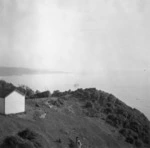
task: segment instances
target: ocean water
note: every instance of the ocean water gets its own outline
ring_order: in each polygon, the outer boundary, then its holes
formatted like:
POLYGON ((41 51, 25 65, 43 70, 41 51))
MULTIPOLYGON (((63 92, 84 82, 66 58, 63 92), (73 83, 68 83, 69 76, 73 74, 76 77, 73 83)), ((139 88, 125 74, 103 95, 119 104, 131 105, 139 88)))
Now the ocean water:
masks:
POLYGON ((42 74, 36 74, 28 75, 14 76, 16 75, 10 76, 4 76, 0 78, 2 79, 12 83, 16 85, 20 85, 23 84, 28 86, 35 90, 41 90, 39 91, 49 90, 52 92, 55 90, 61 90, 59 91, 70 90, 68 89, 74 90, 78 88, 87 88, 94 87, 96 88, 113 94, 118 98, 123 101, 128 105, 135 108, 139 109, 141 111, 150 119, 150 87, 150 83, 149 72, 141 71, 106 71, 108 72, 90 73, 64 73, 42 74))

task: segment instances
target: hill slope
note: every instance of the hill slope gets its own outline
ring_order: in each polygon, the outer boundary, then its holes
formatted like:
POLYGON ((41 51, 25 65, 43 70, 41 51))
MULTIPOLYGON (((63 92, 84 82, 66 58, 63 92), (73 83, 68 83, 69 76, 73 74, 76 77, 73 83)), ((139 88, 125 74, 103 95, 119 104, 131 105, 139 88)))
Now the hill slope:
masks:
POLYGON ((16 146, 20 148, 75 148, 75 140, 78 136, 82 143, 82 148, 130 148, 139 147, 146 148, 150 147, 150 124, 148 120, 144 115, 144 114, 135 109, 133 109, 122 102, 111 94, 93 88, 87 89, 79 89, 75 91, 69 91, 63 92, 55 91, 50 98, 36 99, 26 99, 26 113, 19 114, 6 116, 0 114, 0 148, 16 148, 16 146))

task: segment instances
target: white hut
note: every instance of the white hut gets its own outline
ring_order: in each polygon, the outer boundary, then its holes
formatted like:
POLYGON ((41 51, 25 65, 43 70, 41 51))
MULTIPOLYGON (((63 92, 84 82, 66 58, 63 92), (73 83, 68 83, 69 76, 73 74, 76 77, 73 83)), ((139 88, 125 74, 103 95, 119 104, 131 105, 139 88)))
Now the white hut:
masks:
POLYGON ((15 90, 7 91, 5 92, 4 90, 3 93, 0 94, 0 113, 2 114, 6 114, 6 115, 10 114, 14 114, 18 113, 25 112, 25 95, 24 95, 20 92, 19 91, 14 89, 15 90))

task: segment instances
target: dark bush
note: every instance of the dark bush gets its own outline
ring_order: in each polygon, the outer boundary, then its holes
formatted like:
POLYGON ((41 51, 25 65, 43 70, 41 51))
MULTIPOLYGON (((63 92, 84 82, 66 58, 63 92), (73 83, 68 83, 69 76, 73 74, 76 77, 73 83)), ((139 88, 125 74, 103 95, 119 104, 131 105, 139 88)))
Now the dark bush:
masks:
POLYGON ((108 123, 112 125, 112 126, 119 127, 120 123, 120 121, 116 115, 115 114, 111 114, 107 116, 106 121, 108 123))
POLYGON ((149 134, 149 129, 150 131, 149 127, 150 128, 148 125, 144 125, 142 130, 144 131, 142 132, 146 132, 144 133, 149 134))
POLYGON ((136 140, 135 142, 135 146, 139 148, 142 147, 142 142, 140 140, 136 140))
POLYGON ((36 102, 35 107, 39 107, 41 106, 37 103, 36 102))
POLYGON ((25 144, 21 144, 17 147, 15 148, 35 148, 32 144, 24 143, 25 144))
POLYGON ((26 95, 26 99, 29 99, 30 97, 30 96, 34 95, 35 91, 34 93, 34 89, 33 91, 30 87, 24 85, 20 85, 20 86, 16 88, 21 92, 26 95))
POLYGON ((110 102, 106 103, 107 108, 108 107, 112 107, 112 103, 108 103, 110 102))
POLYGON ((29 140, 34 146, 36 148, 42 148, 42 147, 41 143, 37 140, 38 134, 35 132, 30 130, 30 129, 26 129, 18 133, 18 137, 19 135, 22 139, 27 140, 29 140))
POLYGON ((127 116, 127 115, 126 111, 122 108, 118 108, 116 109, 115 110, 116 114, 121 115, 125 117, 127 116))
POLYGON ((133 144, 133 142, 136 146, 137 147, 141 147, 142 145, 142 143, 140 139, 139 138, 138 134, 130 129, 122 128, 124 129, 120 129, 119 132, 121 134, 126 138, 126 142, 133 144))
POLYGON ((106 107, 108 108, 103 109, 103 112, 106 114, 112 113, 112 109, 110 107, 106 107))
POLYGON ((62 96, 62 94, 59 90, 55 90, 52 95, 52 97, 58 97, 62 96))
POLYGON ((56 139, 55 142, 58 143, 62 143, 61 139, 59 138, 60 139, 56 139))
POLYGON ((93 105, 93 108, 98 111, 99 111, 103 108, 100 106, 100 103, 99 105, 96 101, 93 105))
POLYGON ((107 99, 108 102, 113 102, 117 99, 116 98, 114 95, 110 94, 107 99))
MULTIPOLYGON (((25 141, 19 137, 17 136, 8 136, 10 137, 6 137, 3 142, 2 145, 0 145, 1 148, 35 148, 31 142, 25 141)), ((37 148, 39 148, 38 146, 37 148)))
POLYGON ((71 139, 69 139, 69 145, 68 143, 69 147, 70 148, 76 148, 76 146, 75 142, 71 139))
POLYGON ((138 133, 139 133, 140 129, 140 125, 135 121, 132 121, 131 123, 130 121, 129 128, 138 133))
POLYGON ((149 135, 143 135, 141 139, 142 139, 142 140, 145 144, 149 144, 150 142, 150 137, 147 136, 149 135))
POLYGON ((131 137, 127 137, 125 141, 131 144, 135 143, 134 142, 134 139, 131 137))
POLYGON ((87 116, 92 117, 98 117, 98 111, 96 109, 92 108, 88 108, 85 112, 87 116))
POLYGON ((87 101, 84 107, 87 108, 92 108, 93 106, 93 104, 92 103, 88 101, 88 103, 87 101))
POLYGON ((92 100, 95 101, 93 100, 98 100, 99 96, 99 92, 94 88, 80 89, 82 88, 78 89, 72 93, 74 97, 80 98, 82 100, 92 100))
POLYGON ((42 146, 40 142, 38 141, 34 141, 36 140, 32 141, 35 148, 42 148, 42 146))
POLYGON ((9 83, 3 80, 0 80, 0 90, 11 90, 15 88, 15 86, 11 83, 9 83))
POLYGON ((30 96, 30 99, 45 98, 47 98, 51 96, 50 90, 49 92, 47 89, 47 91, 36 93, 30 96))
POLYGON ((129 120, 125 120, 122 125, 123 127, 124 128, 128 128, 129 126, 129 120))
POLYGON ((60 98, 56 99, 58 100, 50 100, 49 103, 55 106, 59 107, 63 105, 64 103, 62 99, 60 98))
POLYGON ((99 99, 98 100, 99 104, 103 106, 107 104, 105 103, 108 103, 108 100, 107 99, 110 94, 103 91, 98 91, 99 93, 99 99))
POLYGON ((18 133, 18 137, 19 136, 24 139, 30 140, 30 141, 34 140, 37 136, 37 133, 34 132, 27 128, 27 129, 24 130, 18 133))
POLYGON ((120 106, 124 105, 123 104, 123 102, 118 99, 116 99, 115 104, 115 105, 120 106))
POLYGON ((3 148, 5 146, 7 146, 11 148, 16 148, 19 144, 23 144, 23 140, 20 138, 16 136, 9 136, 5 138, 3 142, 3 146, 2 144, 3 148))
POLYGON ((28 129, 26 129, 20 132, 18 132, 18 134, 14 136, 9 136, 5 138, 1 146, 0 147, 3 148, 42 148, 42 146, 40 142, 38 141, 37 136, 38 136, 37 133, 34 132, 28 129))
POLYGON ((128 133, 127 129, 123 128, 124 129, 120 129, 119 132, 121 134, 125 137, 129 134, 128 133))

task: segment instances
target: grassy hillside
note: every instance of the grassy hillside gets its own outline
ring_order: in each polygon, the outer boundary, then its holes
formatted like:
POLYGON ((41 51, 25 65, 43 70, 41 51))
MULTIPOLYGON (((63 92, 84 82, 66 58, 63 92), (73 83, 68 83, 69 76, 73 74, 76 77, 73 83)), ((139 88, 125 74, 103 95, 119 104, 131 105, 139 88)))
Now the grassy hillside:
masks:
POLYGON ((19 114, 6 116, 0 114, 0 147, 3 148, 76 148, 75 140, 78 136, 82 143, 82 148, 130 148, 139 147, 146 148, 150 147, 150 124, 147 118, 139 111, 128 106, 111 94, 93 88, 87 89, 79 89, 75 91, 68 91, 64 92, 54 91, 51 97, 43 99, 26 99, 26 113, 19 114))

